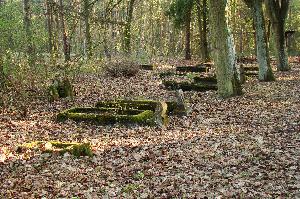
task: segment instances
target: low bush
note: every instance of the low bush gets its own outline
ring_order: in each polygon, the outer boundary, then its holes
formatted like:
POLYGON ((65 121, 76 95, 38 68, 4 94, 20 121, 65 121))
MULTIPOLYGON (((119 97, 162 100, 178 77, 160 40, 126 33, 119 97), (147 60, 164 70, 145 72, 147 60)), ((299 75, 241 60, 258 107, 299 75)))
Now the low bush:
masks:
POLYGON ((114 60, 109 62, 105 64, 104 69, 105 74, 106 74, 112 77, 130 77, 134 76, 139 72, 140 68, 138 64, 132 61, 127 60, 123 59, 119 59, 121 60, 114 60))

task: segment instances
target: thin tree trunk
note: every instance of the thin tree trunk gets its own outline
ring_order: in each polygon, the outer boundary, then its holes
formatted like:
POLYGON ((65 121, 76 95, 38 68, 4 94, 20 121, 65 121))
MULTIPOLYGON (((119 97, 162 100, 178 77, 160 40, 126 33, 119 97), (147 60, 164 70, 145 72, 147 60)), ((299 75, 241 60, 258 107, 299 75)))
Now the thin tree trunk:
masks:
POLYGON ((207 0, 203 0, 203 29, 202 39, 203 43, 203 51, 204 59, 205 61, 209 61, 210 60, 208 46, 207 36, 208 28, 207 24, 208 20, 207 16, 208 12, 207 4, 207 0))
POLYGON ((0 58, 0 88, 1 90, 5 88, 5 84, 6 80, 4 72, 4 69, 1 57, 0 58))
POLYGON ((126 22, 125 26, 124 35, 124 47, 125 53, 130 54, 131 52, 131 25, 133 17, 134 6, 135 0, 130 0, 128 7, 128 13, 126 22))
POLYGON ((218 94, 224 98, 237 95, 242 94, 240 83, 237 76, 236 65, 236 60, 234 48, 233 37, 228 27, 225 10, 229 10, 227 8, 228 5, 227 0, 210 0, 210 12, 212 40, 213 51, 212 53, 213 59, 216 69, 217 78, 218 84, 218 94))
POLYGON ((83 12, 85 27, 85 34, 86 46, 85 44, 87 59, 90 59, 92 55, 92 46, 91 42, 90 27, 90 21, 89 23, 90 17, 90 5, 89 0, 83 0, 83 12))
POLYGON ((47 21, 48 37, 48 46, 51 59, 52 61, 54 58, 54 49, 53 28, 53 7, 52 9, 53 4, 52 0, 46 0, 46 11, 47 21))
POLYGON ((199 31, 199 39, 200 55, 201 59, 204 59, 203 48, 203 31, 202 26, 203 28, 202 17, 202 13, 201 4, 202 0, 198 0, 196 3, 197 11, 197 19, 199 31))
POLYGON ((188 11, 186 18, 185 25, 185 34, 186 32, 185 39, 185 58, 186 60, 190 60, 191 58, 191 11, 192 10, 188 11))
MULTIPOLYGON (((59 56, 59 39, 60 31, 59 14, 59 9, 56 7, 54 7, 53 10, 53 14, 52 23, 54 27, 53 30, 53 37, 54 35, 53 46, 54 54, 55 58, 58 58, 59 56)), ((55 0, 54 2, 56 3, 55 0)))
MULTIPOLYGON (((254 38, 256 38, 257 38, 257 33, 256 26, 254 20, 253 21, 252 26, 254 33, 254 38)), ((257 50, 256 52, 257 46, 257 40, 255 39, 254 42, 254 53, 253 53, 256 57, 257 55, 257 50)))
POLYGON ((26 50, 28 57, 29 66, 32 68, 34 67, 35 63, 35 56, 33 40, 32 26, 31 17, 31 9, 30 0, 23 0, 24 12, 24 25, 26 36, 27 50, 26 50))
POLYGON ((275 79, 270 64, 269 51, 267 43, 266 35, 265 24, 262 5, 262 1, 260 0, 254 0, 253 3, 253 10, 254 20, 256 32, 256 41, 257 57, 259 68, 259 80, 262 81, 274 81, 275 79))
POLYGON ((243 54, 244 50, 243 41, 244 40, 243 35, 243 27, 240 27, 239 34, 239 57, 243 58, 241 57, 245 56, 243 55, 244 53, 243 54))
POLYGON ((62 0, 59 0, 60 12, 60 19, 62 34, 63 42, 63 46, 65 61, 66 62, 70 61, 70 45, 67 32, 66 30, 64 17, 63 2, 62 0))
POLYGON ((208 30, 207 25, 208 20, 207 19, 207 15, 208 11, 207 6, 207 0, 199 0, 197 3, 197 13, 199 29, 200 39, 200 57, 205 61, 209 61, 209 54, 208 47, 207 34, 208 30), (203 1, 203 4, 200 3, 203 1), (201 6, 202 4, 202 8, 201 10, 201 6))

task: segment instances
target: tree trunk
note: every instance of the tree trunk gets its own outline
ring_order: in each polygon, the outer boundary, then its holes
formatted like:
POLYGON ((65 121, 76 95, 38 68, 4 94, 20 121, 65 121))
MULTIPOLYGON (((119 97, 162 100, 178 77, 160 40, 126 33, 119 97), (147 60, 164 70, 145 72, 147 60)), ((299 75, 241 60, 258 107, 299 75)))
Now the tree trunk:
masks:
POLYGON ((66 62, 70 61, 70 45, 67 32, 66 30, 64 18, 63 1, 61 0, 59 0, 60 12, 60 19, 62 34, 63 42, 63 46, 65 61, 66 62))
POLYGON ((91 37, 90 32, 90 21, 89 23, 90 15, 90 5, 89 0, 83 0, 83 12, 85 27, 85 37, 86 43, 85 47, 86 49, 86 53, 87 59, 90 59, 92 55, 91 37))
POLYGON ((53 4, 52 0, 46 0, 46 11, 47 21, 48 37, 48 46, 51 60, 55 59, 54 58, 54 46, 53 41, 54 43, 53 34, 53 7, 52 9, 53 4))
POLYGON ((210 16, 211 22, 212 44, 213 48, 212 55, 216 70, 218 85, 218 94, 224 98, 238 95, 242 94, 240 83, 237 76, 236 65, 236 60, 234 48, 233 37, 228 27, 225 10, 228 10, 227 6, 227 0, 210 0, 210 16))
POLYGON ((203 0, 203 33, 202 35, 203 39, 202 37, 203 45, 203 51, 204 59, 205 61, 209 61, 210 60, 208 48, 207 34, 208 30, 207 21, 208 23, 207 15, 208 11, 207 6, 208 6, 207 4, 207 0, 203 0))
POLYGON ((202 3, 201 5, 202 0, 198 0, 196 3, 197 11, 197 19, 199 31, 199 40, 200 54, 200 58, 203 59, 204 59, 203 50, 203 40, 202 42, 203 37, 202 34, 203 36, 203 31, 202 26, 203 28, 202 17, 202 11, 201 7, 202 3))
POLYGON ((277 53, 277 70, 282 71, 286 71, 290 70, 290 68, 288 62, 288 57, 286 48, 285 43, 285 24, 289 8, 290 1, 288 0, 280 0, 282 1, 274 0, 265 0, 266 10, 270 18, 270 19, 274 33, 274 37, 276 45, 277 53))
POLYGON ((258 60, 259 70, 259 80, 262 81, 274 81, 275 79, 270 64, 269 51, 267 43, 267 39, 266 35, 265 24, 262 5, 262 1, 260 0, 254 0, 252 5, 253 5, 252 11, 253 9, 254 20, 256 32, 255 36, 256 36, 257 59, 258 60))
POLYGON ((35 56, 33 40, 33 35, 31 27, 32 24, 31 19, 31 9, 30 0, 23 0, 24 12, 24 25, 26 36, 27 50, 26 50, 28 57, 29 66, 32 68, 34 67, 35 63, 35 56))
POLYGON ((126 22, 124 32, 124 47, 125 53, 130 54, 131 52, 131 24, 133 17, 134 6, 135 0, 130 0, 128 7, 128 13, 126 22))
POLYGON ((2 61, 2 59, 0 56, 0 90, 4 89, 5 87, 5 82, 6 80, 5 81, 6 77, 5 79, 4 69, 2 61))
POLYGON ((199 0, 197 3, 198 22, 199 26, 200 42, 200 53, 201 57, 205 62, 210 60, 209 55, 208 47, 207 34, 208 29, 207 26, 207 11, 208 13, 207 6, 207 0, 203 0, 202 9, 201 8, 201 4, 202 0, 199 0))
POLYGON ((185 22, 185 33, 186 31, 185 40, 185 58, 186 60, 190 60, 191 58, 191 10, 189 10, 186 17, 185 22))
POLYGON ((274 37, 276 45, 277 55, 277 62, 278 60, 277 66, 277 70, 280 71, 286 71, 290 70, 289 63, 288 65, 288 60, 287 51, 285 43, 285 34, 284 21, 280 21, 277 23, 273 23, 272 25, 274 32, 274 37))
MULTIPOLYGON (((60 19, 59 13, 59 9, 57 7, 53 7, 53 16, 52 20, 53 28, 53 35, 54 39, 53 42, 53 46, 54 54, 55 58, 58 58, 59 54, 59 44, 60 30, 60 26, 59 17, 60 19)), ((54 2, 56 3, 55 0, 54 2)))

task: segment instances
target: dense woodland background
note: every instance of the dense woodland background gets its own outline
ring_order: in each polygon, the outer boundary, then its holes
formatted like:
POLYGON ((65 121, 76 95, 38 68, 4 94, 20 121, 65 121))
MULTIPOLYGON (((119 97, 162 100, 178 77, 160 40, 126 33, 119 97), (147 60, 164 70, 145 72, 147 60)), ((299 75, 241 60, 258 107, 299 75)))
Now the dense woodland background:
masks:
MULTIPOLYGON (((300 189, 300 136, 300 0, 294 0, 0 0, 0 199, 5 198, 300 198, 300 189), (69 120, 58 121, 59 116, 75 107, 94 115, 95 104, 121 100, 155 100, 156 107, 154 112, 164 112, 165 121, 155 121, 155 125, 121 124, 117 122, 107 125, 69 120), (165 107, 170 105, 164 102, 170 102, 184 109, 180 114, 166 114, 165 107), (179 90, 178 85, 189 86, 186 90, 179 90), (203 71, 196 73, 190 72, 198 68, 203 71), (68 146, 75 141, 77 145, 68 146)), ((125 107, 115 109, 123 113, 125 107)))
MULTIPOLYGON (((176 2, 159 0, 148 1, 130 0, 132 1, 122 0, 117 1, 111 0, 59 1, 53 0, 33 1, 1 1, 1 19, 0 30, 1 56, 4 63, 4 71, 8 74, 19 69, 23 70, 26 64, 21 61, 26 55, 29 44, 37 60, 34 70, 43 71, 52 63, 60 62, 65 59, 81 64, 85 64, 87 59, 96 60, 101 60, 118 56, 123 56, 129 51, 132 58, 139 62, 150 63, 153 59, 184 58, 186 30, 185 23, 185 9, 191 9, 190 14, 191 24, 190 28, 191 52, 193 58, 203 58, 203 46, 207 45, 208 51, 211 51, 211 42, 204 43, 212 40, 209 25, 208 17, 209 11, 207 1, 180 1, 176 2), (23 7, 28 4, 29 31, 24 23, 25 14, 23 7), (64 48, 70 51, 64 57, 64 48), (189 6, 192 8, 184 8, 189 6)), ((255 28, 250 9, 242 1, 234 0, 229 2, 229 24, 234 37, 235 47, 238 57, 255 56, 256 52, 255 45, 255 28)), ((300 5, 299 1, 291 1, 288 12, 285 28, 288 39, 288 49, 289 55, 299 55, 299 41, 300 5)), ((272 33, 268 16, 266 14, 266 26, 268 38, 272 38, 272 33)), ((274 41, 270 39, 271 56, 275 54, 274 41)), ((102 66, 95 63, 94 67, 98 68, 102 66)))

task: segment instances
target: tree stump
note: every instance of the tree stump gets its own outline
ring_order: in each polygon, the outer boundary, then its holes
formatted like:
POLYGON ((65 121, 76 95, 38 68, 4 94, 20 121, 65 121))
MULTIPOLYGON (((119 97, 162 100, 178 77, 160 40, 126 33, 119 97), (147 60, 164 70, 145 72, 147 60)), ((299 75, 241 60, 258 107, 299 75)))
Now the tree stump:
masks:
POLYGON ((64 77, 66 78, 61 79, 57 79, 53 80, 53 81, 52 85, 49 86, 48 91, 48 97, 50 102, 52 102, 57 100, 60 98, 66 98, 68 97, 73 98, 74 94, 74 92, 73 87, 68 78, 64 77))

